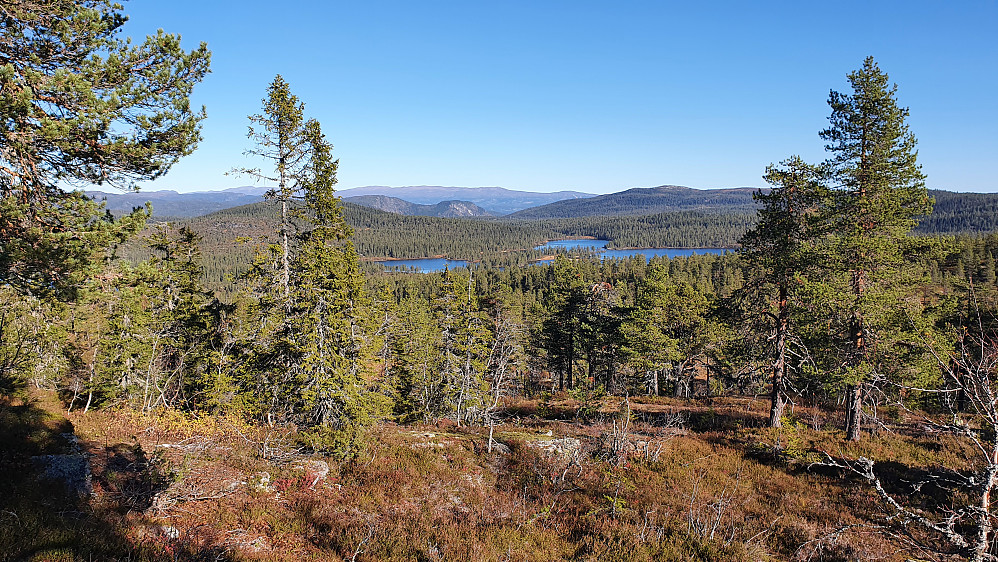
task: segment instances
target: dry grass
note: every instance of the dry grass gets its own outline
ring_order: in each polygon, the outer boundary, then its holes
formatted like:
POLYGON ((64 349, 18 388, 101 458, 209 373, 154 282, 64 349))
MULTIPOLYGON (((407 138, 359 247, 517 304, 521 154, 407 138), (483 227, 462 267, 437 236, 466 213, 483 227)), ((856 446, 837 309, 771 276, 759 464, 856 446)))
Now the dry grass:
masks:
POLYGON ((447 424, 403 428, 388 423, 371 432, 363 455, 347 463, 297 454, 293 430, 255 426, 230 418, 199 418, 168 411, 149 417, 131 411, 75 413, 66 420, 53 398, 39 394, 33 404, 2 406, 5 475, 16 475, 31 456, 60 449, 60 434, 73 427, 90 456, 95 492, 88 501, 70 501, 28 477, 10 479, 0 519, 0 550, 12 559, 59 560, 119 559, 150 560, 686 560, 905 559, 899 545, 861 527, 882 522, 880 504, 871 490, 836 473, 808 470, 815 451, 874 456, 899 474, 940 466, 960 468, 964 452, 955 439, 888 432, 845 447, 840 434, 809 418, 822 413, 798 410, 796 422, 781 430, 764 429, 765 403, 733 398, 700 403, 658 398, 632 403, 633 417, 624 426, 618 400, 605 400, 593 422, 572 421, 577 405, 566 398, 510 405, 515 422, 496 429, 499 448, 488 454, 486 431, 447 424), (835 532, 850 525, 856 529, 839 535, 835 532))

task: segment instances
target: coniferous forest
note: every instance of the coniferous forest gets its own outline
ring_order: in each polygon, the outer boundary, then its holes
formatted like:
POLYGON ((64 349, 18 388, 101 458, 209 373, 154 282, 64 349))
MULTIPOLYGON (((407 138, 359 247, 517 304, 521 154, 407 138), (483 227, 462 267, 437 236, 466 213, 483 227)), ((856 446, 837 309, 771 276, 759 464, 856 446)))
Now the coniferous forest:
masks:
POLYGON ((115 218, 81 190, 92 185, 126 188, 160 176, 197 148, 205 112, 190 106, 191 93, 210 70, 206 45, 185 52, 176 36, 161 31, 138 44, 121 39, 122 8, 106 0, 2 3, 0 47, 0 456, 0 558, 14 560, 563 560, 994 560, 998 551, 992 495, 998 485, 998 242, 992 198, 927 190, 900 89, 871 56, 847 75, 849 90, 829 94, 824 162, 779 154, 759 168, 768 188, 754 194, 754 208, 600 217, 469 219, 400 216, 340 202, 335 192, 339 162, 328 133, 281 75, 268 84, 244 142, 258 167, 238 170, 274 187, 265 202, 171 223, 151 222, 149 207, 115 218), (677 258, 605 260, 588 253, 562 252, 539 264, 544 241, 579 237, 609 240, 612 247, 730 248, 732 252, 677 258), (369 260, 427 256, 469 259, 469 266, 425 274, 387 271, 369 260))

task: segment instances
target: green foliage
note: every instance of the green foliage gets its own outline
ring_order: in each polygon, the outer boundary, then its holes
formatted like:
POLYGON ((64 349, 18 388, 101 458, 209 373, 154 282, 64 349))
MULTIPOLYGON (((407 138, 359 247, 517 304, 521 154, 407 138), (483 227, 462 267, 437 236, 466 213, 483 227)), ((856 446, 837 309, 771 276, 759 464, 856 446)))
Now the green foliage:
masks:
POLYGON ((0 49, 5 54, 0 70, 0 159, 0 270, 0 281, 24 293, 73 299, 77 287, 101 268, 107 249, 135 233, 149 213, 138 211, 116 223, 81 192, 64 193, 60 186, 102 184, 130 188, 135 181, 158 178, 197 145, 203 112, 193 112, 188 101, 192 88, 208 72, 209 54, 204 44, 189 53, 181 50, 179 37, 159 31, 138 45, 118 35, 127 18, 120 12, 121 6, 108 0, 60 1, 46 2, 15 2, 4 5, 0 49))
POLYGON ((853 93, 831 92, 828 102, 832 110, 828 128, 819 133, 831 155, 826 164, 833 189, 821 203, 822 227, 814 245, 821 273, 807 289, 816 298, 813 310, 818 310, 830 329, 825 334, 833 340, 822 342, 824 364, 848 390, 847 422, 849 439, 858 439, 865 383, 884 377, 902 378, 912 348, 907 344, 905 316, 918 316, 921 302, 910 293, 917 282, 917 269, 911 266, 917 256, 925 256, 928 245, 908 237, 919 216, 929 215, 933 206, 925 187, 924 176, 916 162, 915 139, 906 125, 908 110, 897 105, 896 89, 871 58, 864 60, 863 68, 847 75, 853 93))
POLYGON ((155 273, 147 282, 153 286, 152 297, 145 301, 158 307, 156 323, 164 341, 159 345, 162 355, 158 362, 177 379, 177 399, 183 407, 213 411, 225 409, 227 398, 234 390, 226 357, 233 342, 233 336, 227 329, 235 308, 220 302, 201 286, 203 270, 199 236, 186 228, 175 230, 162 229, 148 240, 150 247, 156 255, 150 262, 155 273))
POLYGON ((54 379, 71 408, 99 406, 123 401, 145 410, 163 406, 217 409, 222 394, 230 390, 219 382, 224 367, 223 351, 231 337, 221 329, 232 308, 221 304, 200 287, 201 275, 197 237, 189 231, 172 232, 162 229, 147 240, 155 257, 134 267, 117 263, 79 288, 76 303, 51 316, 66 368, 54 379))
POLYGON ((583 385, 568 391, 569 396, 576 402, 575 418, 579 420, 590 421, 596 418, 600 412, 603 398, 607 395, 604 385, 599 385, 594 388, 587 385, 583 385))
POLYGON ((338 162, 332 158, 332 147, 325 138, 317 121, 303 118, 303 104, 291 93, 287 84, 279 75, 268 89, 263 114, 251 117, 250 137, 258 144, 248 153, 271 161, 274 171, 245 170, 279 184, 269 196, 280 204, 281 214, 277 228, 278 242, 257 255, 247 276, 251 282, 251 319, 257 326, 248 333, 248 367, 242 372, 244 391, 259 394, 263 413, 317 428, 314 440, 319 448, 347 457, 358 442, 364 428, 379 419, 384 406, 378 396, 370 392, 363 368, 362 313, 368 305, 357 254, 349 238, 352 232, 343 218, 338 198, 334 194, 338 162))
POLYGON ((549 365, 559 373, 558 389, 575 388, 575 361, 582 347, 581 332, 584 308, 591 279, 577 261, 572 261, 559 256, 551 267, 552 282, 549 286, 549 295, 546 299, 547 313, 540 330, 536 335, 539 346, 546 350, 549 365))
POLYGON ((791 463, 802 463, 806 464, 820 462, 820 456, 810 448, 810 443, 802 435, 807 429, 803 423, 788 416, 785 416, 777 433, 777 448, 785 461, 791 463))
POLYGON ((626 339, 626 349, 633 365, 640 371, 649 372, 653 375, 651 390, 660 390, 660 373, 673 383, 675 396, 688 396, 691 391, 691 380, 696 371, 695 361, 703 359, 708 348, 714 341, 716 327, 708 317, 711 307, 707 296, 689 283, 670 280, 667 271, 659 266, 653 266, 638 287, 637 298, 630 316, 623 329, 626 339))
POLYGON ((0 193, 0 259, 0 281, 21 293, 45 299, 70 300, 76 298, 79 288, 102 270, 113 257, 115 248, 141 230, 149 213, 148 209, 137 209, 131 214, 117 220, 104 213, 101 204, 90 200, 81 192, 65 193, 54 188, 42 201, 25 200, 25 194, 0 193))
POLYGON ((193 87, 207 74, 210 55, 204 43, 190 53, 182 51, 179 36, 158 32, 137 45, 118 35, 127 18, 121 12, 121 6, 108 0, 59 1, 47 2, 17 2, 4 5, 2 41, 5 62, 0 69, 0 104, 3 120, 2 160, 7 164, 5 181, 0 182, 5 196, 15 190, 24 201, 44 202, 58 181, 119 185, 162 176, 172 164, 195 148, 204 113, 192 111, 188 100, 193 87))
POLYGON ((399 421, 432 420, 452 415, 456 422, 478 422, 483 414, 489 389, 487 382, 492 356, 493 333, 490 329, 490 318, 474 289, 474 278, 469 270, 461 273, 447 270, 430 278, 435 282, 425 297, 406 295, 398 304, 397 313, 388 317, 385 326, 388 342, 384 349, 385 370, 394 402, 393 411, 399 421))
POLYGON ((772 380, 770 426, 780 426, 792 374, 799 372, 799 366, 809 360, 806 353, 800 353, 801 346, 791 349, 798 341, 801 329, 797 327, 810 321, 803 313, 802 288, 807 277, 817 275, 819 262, 816 245, 825 233, 822 214, 828 198, 822 169, 807 164, 797 155, 781 163, 782 167, 768 166, 764 179, 775 187, 768 193, 758 192, 755 198, 762 203, 757 225, 742 237, 741 255, 748 267, 749 279, 738 296, 744 303, 740 313, 758 329, 754 334, 757 339, 766 338, 758 347, 772 364, 772 380))
POLYGON ((44 368, 46 360, 51 361, 54 346, 53 337, 55 331, 49 323, 52 312, 48 304, 37 298, 16 293, 13 289, 7 286, 0 286, 0 395, 10 396, 24 391, 31 375, 44 368))

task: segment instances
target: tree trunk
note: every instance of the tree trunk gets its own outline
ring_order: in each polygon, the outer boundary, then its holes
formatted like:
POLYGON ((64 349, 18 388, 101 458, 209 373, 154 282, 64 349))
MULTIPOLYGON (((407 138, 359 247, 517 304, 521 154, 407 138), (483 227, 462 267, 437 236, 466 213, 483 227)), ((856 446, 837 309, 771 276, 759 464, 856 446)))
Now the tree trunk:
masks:
POLYGON ((774 383, 774 388, 772 394, 772 399, 770 417, 770 427, 777 428, 782 427, 782 420, 785 410, 786 402, 784 394, 780 391, 778 389, 777 383, 774 383))
POLYGON ((966 409, 967 397, 965 375, 961 369, 959 378, 960 384, 956 404, 956 412, 964 412, 966 409))
POLYGON ((993 530, 991 507, 991 496, 998 477, 998 445, 992 445, 990 453, 989 466, 981 484, 981 493, 978 508, 975 514, 977 521, 977 532, 972 543, 972 551, 968 559, 972 562, 981 562, 994 559, 988 553, 991 542, 993 530))
POLYGON ((862 383, 857 383, 852 385, 848 385, 846 391, 846 406, 847 410, 846 421, 846 427, 847 439, 851 441, 859 441, 861 436, 861 426, 863 387, 862 383))
POLYGON ((674 398, 688 398, 689 396, 688 382, 684 376, 685 365, 682 362, 672 367, 673 368, 675 379, 674 398))
POLYGON ((281 242, 282 250, 281 277, 282 293, 286 310, 290 311, 289 301, 290 291, 290 270, 288 230, 288 204, 287 197, 283 194, 284 184, 283 178, 281 183, 282 193, 281 201, 282 205, 281 212, 282 217, 281 234, 282 241, 281 242))
POLYGON ((710 372, 709 355, 705 355, 705 365, 704 363, 705 371, 705 394, 707 398, 711 398, 710 377, 711 373, 710 372))
POLYGON ((586 373, 588 378, 591 382, 591 390, 595 390, 597 383, 597 376, 594 367, 593 354, 591 350, 587 354, 587 371, 586 373))
MULTIPOLYGON (((847 386, 846 395, 846 405, 847 409, 846 426, 847 439, 851 441, 859 441, 861 437, 861 424, 863 389, 863 380, 847 386)), ((861 312, 857 310, 854 314, 850 328, 850 337, 855 351, 851 362, 852 366, 860 365, 866 361, 867 351, 865 336, 864 320, 861 312)), ((865 271, 855 270, 852 274, 853 291, 858 303, 866 288, 865 271)))
POLYGON ((776 360, 773 366, 770 419, 769 423, 770 427, 777 428, 781 427, 786 403, 786 396, 784 390, 787 372, 786 351, 786 345, 788 321, 787 291, 785 283, 781 283, 779 288, 780 298, 778 306, 776 342, 776 360))
POLYGON ((574 360, 574 328, 570 327, 568 340, 567 359, 567 385, 569 390, 574 388, 573 374, 574 360))

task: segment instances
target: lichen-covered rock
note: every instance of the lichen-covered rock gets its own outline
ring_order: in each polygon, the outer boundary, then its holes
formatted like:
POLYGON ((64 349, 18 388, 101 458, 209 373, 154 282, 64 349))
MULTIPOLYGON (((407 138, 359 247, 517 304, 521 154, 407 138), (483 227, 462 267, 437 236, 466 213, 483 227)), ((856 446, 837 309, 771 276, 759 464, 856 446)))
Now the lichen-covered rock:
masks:
POLYGON ((528 441, 527 445, 544 451, 548 453, 562 455, 570 457, 574 456, 580 449, 582 444, 580 440, 572 437, 565 437, 551 440, 546 440, 528 441))
POLYGON ((310 482, 309 487, 312 488, 321 481, 326 479, 330 471, 328 463, 320 460, 304 460, 296 464, 295 468, 304 472, 305 479, 310 482))
POLYGON ((92 492, 92 475, 89 460, 84 454, 66 454, 64 455, 44 455, 32 457, 32 461, 37 471, 39 480, 48 480, 61 482, 65 487, 67 493, 81 497, 88 497, 92 492))

